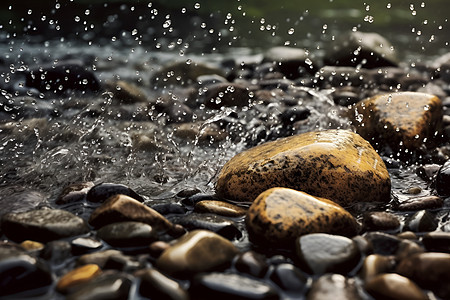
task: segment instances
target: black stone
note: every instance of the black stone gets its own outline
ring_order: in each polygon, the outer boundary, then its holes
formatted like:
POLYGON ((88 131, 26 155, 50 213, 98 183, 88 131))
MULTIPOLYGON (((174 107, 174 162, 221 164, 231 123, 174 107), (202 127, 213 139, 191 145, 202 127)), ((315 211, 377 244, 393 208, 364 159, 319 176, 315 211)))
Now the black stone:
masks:
POLYGON ((72 257, 72 249, 70 243, 66 241, 51 241, 46 244, 44 248, 41 252, 40 257, 52 263, 53 264, 58 265, 63 263, 67 260, 72 257))
POLYGON ((136 222, 128 221, 130 222, 122 222, 112 223, 104 226, 100 228, 97 232, 97 236, 112 246, 121 247, 132 247, 149 245, 153 242, 157 240, 158 236, 157 234, 150 225, 144 223, 136 222))
POLYGON ((238 271, 249 274, 253 276, 261 278, 264 277, 269 267, 266 261, 264 256, 253 251, 248 251, 238 255, 235 263, 235 267, 238 271))
POLYGON ((102 203, 112 196, 122 194, 130 197, 141 202, 145 202, 143 198, 133 190, 127 186, 121 184, 109 183, 101 183, 96 185, 90 189, 86 196, 87 200, 91 202, 102 203))
POLYGON ((421 210, 409 217, 405 220, 405 230, 407 230, 415 232, 424 232, 433 231, 437 228, 438 224, 438 220, 437 220, 435 215, 432 213, 426 210, 421 210))
POLYGON ((190 299, 187 292, 183 289, 179 283, 167 277, 160 272, 155 269, 147 269, 139 272, 139 276, 141 280, 139 288, 139 291, 142 296, 154 299, 186 300, 190 299))
POLYGON ((372 245, 372 249, 374 254, 389 255, 394 255, 397 251, 399 249, 399 245, 402 240, 392 235, 380 232, 368 232, 362 236, 369 241, 372 245))
POLYGON ((297 293, 302 294, 306 288, 308 277, 299 269, 292 264, 284 263, 285 264, 280 264, 275 267, 270 276, 270 279, 275 283, 281 288, 286 291, 296 292, 297 293))
POLYGON ((280 116, 283 123, 283 124, 287 125, 292 124, 298 121, 305 120, 310 114, 310 110, 306 108, 300 107, 296 107, 292 108, 289 108, 284 111, 280 116))
POLYGON ((450 160, 446 161, 439 170, 436 176, 435 181, 435 188, 437 192, 440 196, 450 196, 450 160))
POLYGON ((422 237, 422 242, 426 249, 431 252, 443 252, 450 253, 450 233, 448 232, 438 232, 434 231, 436 232, 430 232, 426 234, 422 237))

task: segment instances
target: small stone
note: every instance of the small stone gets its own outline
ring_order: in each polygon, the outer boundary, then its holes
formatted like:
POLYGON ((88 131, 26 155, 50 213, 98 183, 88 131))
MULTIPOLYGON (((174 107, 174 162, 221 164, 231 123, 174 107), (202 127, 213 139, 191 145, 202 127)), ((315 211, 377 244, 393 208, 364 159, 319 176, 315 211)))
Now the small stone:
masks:
POLYGON ((400 226, 400 222, 398 218, 394 215, 390 213, 384 212, 370 212, 363 215, 363 229, 367 231, 372 231, 383 230, 390 231, 397 230, 400 226))
POLYGON ((437 173, 435 180, 435 188, 437 192, 440 196, 450 196, 450 160, 447 160, 440 168, 437 173))
POLYGON ((285 110, 281 113, 280 118, 284 125, 291 125, 295 123, 296 122, 301 121, 307 119, 310 115, 311 113, 309 109, 305 107, 292 107, 294 108, 289 108, 285 110))
POLYGON ((204 229, 216 233, 230 240, 242 237, 242 232, 238 229, 238 225, 232 220, 213 214, 192 213, 179 218, 174 218, 171 220, 187 229, 185 230, 204 229))
POLYGON ((207 91, 204 95, 205 101, 205 105, 210 108, 215 108, 235 106, 240 107, 248 106, 252 99, 250 96, 248 88, 242 85, 234 83, 220 83, 209 86, 207 91))
POLYGON ((150 243, 158 239, 158 235, 157 234, 150 225, 144 223, 128 221, 129 222, 122 222, 112 223, 104 226, 97 230, 97 236, 103 240, 110 245, 116 247, 132 247, 150 245, 150 243))
POLYGON ((81 266, 89 264, 94 264, 98 265, 103 270, 106 263, 110 257, 123 255, 120 251, 111 249, 108 250, 100 251, 80 256, 77 261, 77 266, 81 266))
POLYGON ((369 232, 362 235, 372 244, 373 252, 374 254, 387 255, 393 255, 398 251, 401 240, 395 236, 388 234, 380 232, 369 232))
POLYGON ((235 264, 235 268, 242 273, 246 273, 259 278, 263 278, 267 272, 269 267, 266 261, 264 256, 255 252, 250 250, 245 252, 238 255, 235 264))
POLYGON ((437 228, 438 224, 438 220, 437 220, 435 215, 432 213, 426 210, 422 210, 415 213, 411 216, 406 219, 404 228, 405 230, 409 230, 415 232, 424 232, 433 231, 437 228))
POLYGON ((40 253, 40 257, 50 262, 55 265, 59 265, 62 264, 69 259, 72 258, 72 249, 70 243, 66 241, 62 240, 52 241, 47 243, 44 248, 40 253))
POLYGON ((87 194, 87 200, 91 202, 103 203, 112 196, 122 194, 120 195, 125 195, 130 197, 142 203, 144 200, 143 198, 130 188, 126 186, 121 184, 109 183, 100 183, 91 188, 87 194))
POLYGON ((431 290, 436 293, 440 297, 447 299, 450 297, 450 285, 446 284, 450 281, 450 254, 444 253, 439 253, 430 252, 424 253, 414 254, 402 260, 398 265, 396 269, 396 272, 410 279, 423 288, 431 290))
POLYGON ((431 182, 434 178, 435 176, 438 172, 441 167, 440 165, 436 164, 427 164, 425 165, 420 166, 416 169, 416 173, 419 177, 428 182, 431 182))
POLYGON ((13 213, 7 214, 2 217, 1 224, 2 230, 9 239, 19 242, 26 240, 32 240, 45 243, 46 242, 59 239, 83 234, 89 232, 89 228, 83 219, 67 211, 54 209, 41 209, 20 213, 13 213))
POLYGON ((88 192, 94 185, 94 183, 90 182, 81 182, 83 183, 72 184, 64 188, 64 189, 58 197, 55 202, 56 204, 60 205, 72 203, 82 201, 86 196, 88 192))
POLYGON ((397 210, 402 211, 412 211, 430 209, 434 209, 442 207, 444 203, 443 199, 437 196, 429 195, 430 196, 413 197, 401 202, 396 208, 397 210))
POLYGON ((243 208, 236 205, 221 201, 209 200, 205 200, 199 202, 195 204, 194 209, 195 212, 210 213, 222 216, 229 217, 238 217, 242 216, 246 214, 247 210, 243 208))
POLYGON ((418 237, 417 236, 414 232, 410 231, 405 231, 403 232, 402 232, 398 234, 397 235, 398 238, 410 240, 417 240, 418 237))
POLYGON ((346 274, 355 268, 359 262, 361 257, 361 254, 355 242, 348 238, 344 237, 320 233, 304 235, 296 240, 296 254, 300 261, 301 267, 308 272, 316 275, 320 275, 328 272, 335 273, 346 274))
POLYGON ((372 254, 365 258, 359 274, 363 281, 367 282, 374 277, 380 274, 392 272, 394 268, 395 264, 393 257, 376 254, 372 254))
POLYGON ((93 237, 80 237, 71 241, 72 251, 73 255, 82 255, 97 250, 103 246, 102 242, 99 240, 93 237))
POLYGON ((263 62, 270 62, 288 78, 290 79, 294 79, 302 77, 306 74, 314 74, 317 69, 316 63, 315 65, 307 52, 303 49, 283 46, 278 46, 269 49, 264 55, 263 62))
POLYGON ((352 236, 357 234, 358 227, 356 220, 348 212, 337 204, 327 199, 312 196, 302 192, 284 188, 272 188, 261 194, 252 204, 247 212, 246 221, 246 225, 250 239, 256 242, 264 244, 275 244, 278 246, 293 246, 293 241, 299 236, 306 234, 319 232, 352 236))
POLYGON ((212 271, 231 263, 231 261, 239 251, 230 241, 212 232, 204 230, 195 230, 186 234, 180 238, 169 248, 163 252, 156 262, 156 266, 163 272, 169 275, 183 277, 202 272, 212 271))
POLYGON ((163 216, 154 210, 143 204, 133 198, 123 195, 117 195, 111 197, 96 209, 92 213, 89 220, 89 224, 96 228, 99 228, 109 224, 117 222, 130 221, 141 222, 149 225, 158 232, 167 232, 173 235, 176 231, 175 226, 163 216))
POLYGON ((28 251, 32 251, 41 250, 44 248, 44 244, 43 244, 39 242, 28 240, 26 240, 21 243, 20 244, 21 247, 28 251))
POLYGON ((128 299, 132 283, 131 276, 121 273, 106 271, 97 276, 90 281, 78 284, 76 291, 66 296, 66 300, 91 300, 102 299, 115 300, 128 299))
POLYGON ((122 80, 112 81, 107 80, 104 84, 106 89, 114 95, 114 99, 119 100, 121 104, 130 104, 142 102, 147 102, 147 97, 144 91, 134 84, 127 82, 122 80))
POLYGON ((426 249, 431 252, 443 252, 450 253, 450 233, 448 232, 441 232, 436 231, 432 232, 429 232, 425 234, 422 238, 422 242, 426 249))
POLYGON ((390 146, 395 150, 409 149, 414 150, 420 148, 422 144, 428 144, 435 136, 435 132, 440 130, 442 118, 442 104, 440 99, 433 95, 414 92, 401 92, 389 94, 379 95, 364 100, 358 103, 350 116, 353 120, 353 124, 360 135, 367 140, 377 142, 380 140, 390 146))
POLYGON ((174 135, 180 138, 192 140, 198 139, 198 142, 205 143, 213 143, 223 141, 227 137, 226 130, 220 129, 217 125, 213 123, 206 126, 202 126, 202 124, 198 123, 184 123, 177 125, 174 129, 174 135))
POLYGON ((286 187, 303 191, 312 195, 329 199, 343 205, 360 202, 370 202, 374 201, 387 202, 390 198, 390 178, 383 161, 369 143, 356 134, 345 130, 327 130, 319 132, 310 132, 265 143, 242 152, 232 158, 222 169, 218 177, 216 188, 217 194, 223 198, 239 201, 254 201, 259 194, 272 187, 286 187))
POLYGON ((409 257, 414 254, 418 253, 422 253, 426 250, 416 242, 411 240, 404 240, 406 239, 402 240, 401 239, 398 249, 395 254, 396 260, 399 261, 403 260, 405 258, 409 257))
POLYGON ((152 256, 156 258, 158 258, 164 251, 170 247, 170 244, 166 243, 168 242, 161 241, 157 241, 152 243, 151 243, 149 247, 149 251, 152 256))
POLYGON ((307 300, 326 300, 347 299, 358 300, 362 299, 358 292, 356 284, 354 280, 347 278, 342 275, 338 274, 327 274, 320 277, 314 281, 306 297, 307 300))
POLYGON ((192 299, 197 299, 201 300, 205 299, 247 299, 270 300, 276 300, 280 298, 275 288, 264 282, 237 274, 227 273, 210 273, 196 276, 193 281, 189 291, 192 299))
POLYGON ((67 273, 61 277, 56 286, 57 290, 62 293, 68 293, 72 289, 81 283, 83 283, 91 280, 97 276, 101 273, 101 269, 95 264, 88 264, 73 270, 67 273))
POLYGON ((139 291, 142 296, 147 297, 153 299, 160 299, 183 300, 188 300, 189 296, 179 283, 167 277, 155 269, 147 269, 139 272, 138 275, 141 280, 139 288, 139 291))
POLYGON ((361 69, 357 69, 352 67, 338 66, 324 66, 318 71, 316 75, 319 81, 322 85, 321 86, 325 88, 329 85, 339 88, 340 87, 350 85, 355 87, 363 85, 363 75, 361 69))
POLYGON ((403 276, 396 274, 390 273, 392 274, 381 274, 376 276, 366 283, 365 287, 368 293, 372 295, 375 299, 398 300, 413 300, 425 300, 429 299, 424 293, 414 282, 407 278, 403 276))
POLYGON ((308 280, 308 277, 304 274, 298 268, 291 264, 287 263, 283 263, 274 267, 274 269, 270 275, 270 279, 285 291, 292 292, 299 294, 303 294, 306 288, 308 280))
POLYGON ((353 92, 347 91, 341 91, 333 94, 333 99, 336 104, 342 106, 347 106, 352 105, 360 101, 359 95, 353 92))

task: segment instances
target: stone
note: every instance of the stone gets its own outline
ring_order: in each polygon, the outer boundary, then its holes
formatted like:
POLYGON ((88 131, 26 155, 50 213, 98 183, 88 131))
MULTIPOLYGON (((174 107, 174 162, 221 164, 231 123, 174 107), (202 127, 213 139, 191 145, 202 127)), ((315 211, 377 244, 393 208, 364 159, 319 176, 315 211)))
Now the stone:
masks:
POLYGON ((255 252, 251 250, 239 254, 236 260, 234 265, 236 269, 240 272, 249 274, 255 277, 262 278, 265 276, 269 268, 269 266, 266 261, 264 255, 255 252))
POLYGON ((395 254, 396 261, 400 261, 414 254, 421 253, 425 252, 425 249, 421 246, 416 241, 405 239, 401 240, 397 250, 395 254))
POLYGON ((302 235, 319 232, 352 236, 356 235, 358 230, 358 226, 354 217, 339 205, 327 199, 312 196, 302 192, 285 188, 273 188, 264 192, 253 202, 248 211, 246 217, 246 227, 250 238, 253 242, 272 245, 292 247, 295 239, 302 235))
POLYGON ((98 250, 103 246, 102 242, 98 239, 93 237, 80 237, 71 241, 71 246, 73 255, 81 255, 98 250))
POLYGON ((350 116, 357 131, 362 137, 374 144, 378 142, 388 145, 397 151, 405 148, 412 150, 420 148, 423 144, 428 145, 435 137, 435 133, 441 130, 442 112, 442 104, 439 98, 433 95, 414 92, 400 92, 388 94, 377 95, 358 102, 350 116))
POLYGON ((166 274, 171 276, 182 277, 191 276, 198 273, 216 270, 230 264, 235 255, 240 252, 231 242, 217 234, 204 230, 194 230, 181 237, 169 248, 163 252, 156 262, 157 268, 166 274))
POLYGON ((7 237, 12 240, 18 242, 31 239, 40 242, 46 242, 59 239, 83 234, 89 232, 89 228, 83 219, 67 211, 55 209, 41 209, 20 213, 13 213, 7 214, 2 217, 1 224, 2 230, 7 237))
POLYGON ((376 254, 372 254, 367 256, 364 260, 363 264, 359 272, 359 276, 361 277, 364 282, 367 282, 377 275, 385 273, 389 273, 394 270, 395 262, 394 258, 391 256, 387 256, 376 254))
POLYGON ((356 284, 354 279, 347 278, 342 275, 338 274, 325 274, 320 277, 314 281, 308 293, 307 292, 306 300, 334 300, 339 299, 358 300, 362 299, 358 292, 356 284))
MULTIPOLYGON (((45 262, 30 255, 26 254, 23 250, 17 249, 14 247, 8 247, 4 244, 0 244, 0 297, 5 299, 16 293, 30 291, 29 297, 33 295, 32 291, 40 288, 49 287, 53 282, 52 275, 49 268, 45 262)), ((37 295, 46 291, 37 291, 37 295)))
POLYGON ((435 188, 437 192, 440 196, 450 196, 450 160, 447 160, 439 169, 435 178, 435 188))
POLYGON ((97 276, 102 272, 98 265, 94 264, 88 264, 77 268, 67 273, 60 278, 56 286, 56 290, 62 293, 67 293, 78 285, 91 280, 97 276))
POLYGON ((245 208, 226 202, 222 201, 208 200, 202 200, 204 201, 197 202, 194 207, 195 212, 216 214, 216 215, 228 217, 240 217, 245 215, 247 211, 245 208))
POLYGON ((164 251, 170 247, 170 244, 166 242, 162 241, 157 241, 150 244, 149 249, 149 251, 150 255, 156 258, 158 258, 164 251))
POLYGON ((65 299, 70 300, 96 300, 100 299, 117 300, 128 299, 132 284, 132 279, 130 275, 122 274, 124 273, 106 271, 100 274, 88 282, 78 284, 76 291, 67 295, 65 299))
POLYGON ((390 42, 377 33, 370 33, 358 31, 351 31, 350 33, 344 34, 337 38, 335 43, 332 43, 333 47, 326 56, 325 63, 329 65, 344 66, 350 66, 355 67, 360 65, 364 68, 371 69, 386 66, 396 66, 398 62, 395 51, 390 42))
POLYGON ((276 46, 278 47, 273 47, 266 51, 264 55, 263 62, 272 62, 280 72, 284 74, 287 78, 291 79, 295 79, 303 76, 306 74, 314 74, 317 69, 316 65, 312 60, 308 53, 304 49, 282 46, 276 46))
POLYGON ((425 234, 422 238, 422 242, 426 249, 431 252, 443 252, 450 253, 450 232, 445 232, 435 231, 433 232, 429 232, 425 234))
POLYGON ((140 202, 144 202, 143 198, 133 190, 125 185, 112 183, 99 183, 90 189, 87 195, 87 200, 91 202, 102 203, 106 201, 109 198, 115 195, 119 195, 119 194, 128 196, 140 202))
POLYGON ((29 240, 26 240, 21 243, 20 244, 21 247, 28 251, 38 251, 43 249, 44 248, 44 244, 42 244, 42 243, 29 240))
POLYGON ((242 234, 238 227, 237 223, 230 219, 213 214, 201 213, 191 213, 181 217, 173 218, 172 221, 184 227, 188 231, 196 229, 204 229, 218 234, 230 240, 240 238, 242 234))
POLYGON ((398 230, 400 226, 400 222, 397 216, 390 213, 384 212, 371 212, 363 214, 363 224, 363 230, 370 231, 391 231, 398 230))
POLYGON ((292 264, 288 263, 281 263, 283 264, 276 265, 271 273, 270 277, 271 281, 278 285, 282 290, 290 292, 297 294, 303 294, 306 289, 308 281, 308 277, 299 269, 292 264))
POLYGON ((281 113, 280 118, 284 125, 291 125, 299 121, 305 120, 309 117, 311 113, 309 109, 305 107, 292 107, 294 108, 289 108, 285 110, 281 113))
POLYGON ((366 283, 365 288, 368 293, 372 295, 375 299, 398 300, 402 299, 405 300, 425 300, 429 299, 425 294, 414 282, 407 278, 403 276, 396 274, 390 273, 392 274, 381 274, 376 276, 366 283))
POLYGON ((432 213, 426 210, 422 210, 415 213, 411 216, 407 217, 405 221, 404 230, 407 230, 415 232, 424 232, 433 231, 437 228, 438 224, 438 220, 437 220, 435 215, 432 213))
POLYGON ((221 69, 214 66, 203 63, 197 62, 192 62, 179 62, 171 63, 163 67, 153 75, 151 81, 152 85, 163 86, 170 86, 179 85, 184 86, 192 84, 197 81, 197 77, 204 75, 218 75, 223 77, 227 77, 221 69))
POLYGON ((111 197, 100 206, 92 212, 89 220, 89 224, 96 228, 99 228, 112 223, 119 222, 130 221, 141 222, 150 225, 155 230, 162 233, 166 232, 170 234, 179 234, 177 227, 159 213, 135 199, 124 195, 116 195, 111 197))
POLYGON ((230 107, 234 106, 241 107, 248 106, 251 102, 252 98, 249 96, 251 95, 249 89, 245 86, 240 84, 234 83, 220 83, 209 86, 207 91, 203 95, 205 100, 204 103, 207 107, 217 109, 223 107, 230 107))
POLYGON ((147 97, 144 91, 140 89, 137 85, 122 80, 112 81, 107 80, 104 84, 105 89, 113 94, 113 99, 118 100, 120 104, 129 104, 138 103, 142 102, 143 103, 147 102, 147 97))
POLYGON ((58 197, 55 202, 56 204, 61 205, 72 203, 79 202, 84 200, 89 190, 94 186, 94 182, 84 182, 80 183, 72 184, 64 188, 60 195, 58 197))
POLYGON ((44 204, 46 201, 45 195, 38 191, 28 189, 22 186, 13 186, 0 187, 0 217, 5 214, 10 213, 16 213, 23 212, 35 209, 40 205, 44 204))
POLYGON ((72 249, 70 243, 64 240, 58 240, 54 241, 47 242, 44 248, 40 253, 40 257, 53 264, 54 265, 61 265, 66 261, 72 258, 72 249))
POLYGON ((189 296, 188 294, 177 281, 175 281, 162 274, 162 273, 155 269, 148 269, 139 271, 140 284, 139 289, 140 294, 145 297, 157 299, 184 300, 188 300, 189 296))
POLYGON ((149 245, 154 241, 158 239, 158 235, 153 229, 150 225, 144 223, 138 222, 129 221, 123 222, 112 223, 104 226, 97 230, 97 236, 110 245, 114 247, 133 247, 149 245))
POLYGON ((397 273, 410 279, 423 288, 431 290, 438 296, 447 299, 450 297, 450 286, 447 284, 450 279, 450 254, 442 253, 429 252, 427 253, 422 253, 414 254, 403 259, 397 266, 396 271, 397 273))
POLYGON ((356 134, 345 130, 327 130, 318 132, 310 132, 265 143, 242 152, 238 154, 225 164, 220 172, 216 185, 216 193, 223 198, 239 201, 254 201, 259 194, 272 187, 285 187, 303 191, 312 195, 329 199, 341 205, 348 205, 352 203, 377 201, 386 202, 390 200, 390 178, 383 161, 369 143, 356 134))
POLYGON ((307 272, 316 275, 321 275, 327 273, 334 273, 345 274, 353 270, 361 260, 361 254, 358 247, 355 242, 350 239, 345 237, 320 233, 315 233, 302 236, 297 239, 295 244, 297 257, 300 261, 300 266, 307 272))
POLYGON ((383 255, 392 255, 396 253, 400 246, 401 240, 395 236, 386 233, 380 232, 368 232, 363 235, 365 239, 367 239, 372 245, 373 253, 383 255))
POLYGON ((220 128, 214 123, 204 126, 200 123, 184 123, 177 125, 174 129, 174 135, 185 140, 198 140, 198 142, 205 144, 210 144, 219 142, 224 140, 228 136, 225 130, 220 128))
POLYGON ((429 195, 427 196, 413 197, 399 203, 396 209, 400 211, 413 211, 430 209, 434 209, 442 207, 444 203, 444 201, 441 197, 437 196, 429 195))
POLYGON ((210 273, 196 276, 193 281, 189 291, 192 299, 197 299, 201 300, 205 299, 247 299, 270 300, 275 300, 280 298, 275 288, 265 282, 247 277, 238 274, 226 273, 210 273))
POLYGON ((83 255, 78 258, 76 264, 77 266, 81 266, 90 264, 94 264, 98 265, 102 270, 109 259, 110 258, 115 256, 119 256, 123 255, 121 251, 112 249, 107 250, 99 251, 83 255))
POLYGON ((317 72, 316 77, 321 85, 321 87, 326 88, 330 86, 338 88, 350 86, 354 87, 362 85, 365 74, 361 69, 351 67, 339 66, 324 66, 317 72))
POLYGON ((416 173, 419 177, 427 182, 429 182, 433 181, 433 180, 441 167, 440 165, 436 164, 426 164, 420 166, 416 169, 416 173))

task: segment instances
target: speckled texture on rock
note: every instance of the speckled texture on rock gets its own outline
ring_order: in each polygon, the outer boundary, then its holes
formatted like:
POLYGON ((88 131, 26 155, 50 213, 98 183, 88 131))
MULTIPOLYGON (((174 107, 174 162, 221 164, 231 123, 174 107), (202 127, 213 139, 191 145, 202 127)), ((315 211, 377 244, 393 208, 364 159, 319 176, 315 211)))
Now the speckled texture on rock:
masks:
POLYGON ((312 195, 326 198, 334 201, 342 205, 363 201, 380 201, 387 202, 390 198, 390 178, 383 161, 368 142, 355 133, 344 130, 328 130, 317 132, 311 132, 266 143, 242 152, 231 159, 221 170, 216 186, 217 194, 225 198, 241 201, 252 201, 262 192, 273 187, 285 187, 303 191, 312 195))
POLYGON ((356 234, 358 226, 352 215, 336 203, 326 199, 312 196, 302 192, 286 188, 273 188, 264 192, 253 202, 246 215, 246 224, 250 238, 256 242, 265 243, 278 243, 277 246, 293 244, 296 237, 309 233, 325 233, 345 235, 351 236, 356 234))
POLYGON ((429 142, 433 137, 436 131, 440 130, 442 119, 442 104, 440 99, 433 95, 415 92, 398 92, 400 93, 385 94, 372 97, 359 102, 352 113, 353 123, 356 127, 359 134, 368 140, 375 139, 381 139, 385 143, 389 144, 392 148, 397 150, 404 147, 410 149, 416 149, 421 146, 424 142, 429 142))

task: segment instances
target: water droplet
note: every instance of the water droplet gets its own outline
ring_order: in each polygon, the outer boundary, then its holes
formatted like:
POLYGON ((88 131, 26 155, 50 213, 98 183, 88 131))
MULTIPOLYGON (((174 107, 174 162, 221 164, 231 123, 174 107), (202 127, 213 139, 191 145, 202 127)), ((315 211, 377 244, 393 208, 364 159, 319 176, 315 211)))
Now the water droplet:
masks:
POLYGON ((195 3, 194 6, 195 9, 200 9, 201 6, 200 3, 195 3))
POLYGON ((288 31, 289 36, 290 35, 294 34, 295 31, 294 28, 290 28, 288 31))

